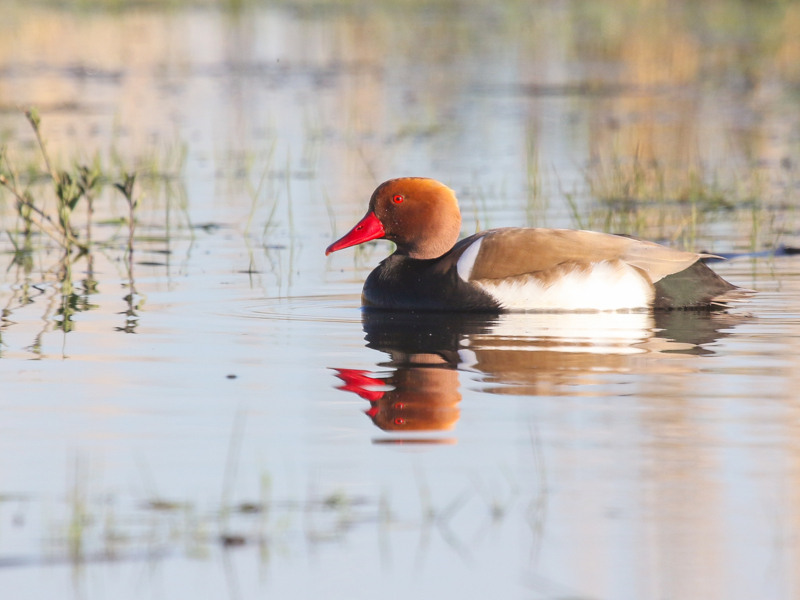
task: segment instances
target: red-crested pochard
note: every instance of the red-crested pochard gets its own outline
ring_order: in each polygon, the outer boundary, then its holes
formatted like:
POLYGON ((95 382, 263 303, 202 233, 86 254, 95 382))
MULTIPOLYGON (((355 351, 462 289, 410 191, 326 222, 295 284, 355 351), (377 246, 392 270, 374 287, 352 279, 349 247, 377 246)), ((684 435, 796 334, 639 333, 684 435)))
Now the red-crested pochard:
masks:
POLYGON ((326 254, 375 239, 388 239, 397 245, 396 251, 376 267, 366 280, 362 295, 363 305, 390 309, 456 311, 600 311, 721 307, 750 293, 725 281, 699 260, 710 256, 675 249, 626 236, 587 231, 535 228, 503 228, 484 231, 458 241, 462 219, 454 192, 440 182, 426 178, 402 178, 385 181, 373 192, 366 215, 351 231, 327 248, 326 254))

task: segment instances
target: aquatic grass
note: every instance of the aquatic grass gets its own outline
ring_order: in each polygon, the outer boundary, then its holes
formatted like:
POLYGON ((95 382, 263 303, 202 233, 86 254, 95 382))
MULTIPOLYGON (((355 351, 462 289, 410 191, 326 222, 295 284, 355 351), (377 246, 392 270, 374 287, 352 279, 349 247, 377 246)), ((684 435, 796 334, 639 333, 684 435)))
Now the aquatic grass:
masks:
POLYGON ((128 216, 128 225, 129 229, 128 246, 128 252, 132 254, 133 248, 133 242, 136 222, 135 215, 135 211, 138 205, 138 200, 133 198, 133 189, 136 178, 136 173, 124 173, 122 181, 114 184, 115 188, 121 192, 126 201, 129 209, 128 216))
MULTIPOLYGON (((60 209, 57 223, 49 215, 35 205, 33 197, 29 189, 22 189, 18 173, 11 167, 3 168, 3 163, 8 163, 4 148, 0 155, 0 184, 8 190, 15 199, 17 212, 24 225, 25 236, 29 234, 33 226, 36 226, 37 230, 45 234, 62 247, 67 248, 71 242, 83 249, 83 245, 74 238, 68 227, 64 226, 64 214, 60 209)), ((56 192, 59 193, 59 184, 56 182, 56 192)), ((67 193, 63 186, 62 193, 67 193)))
POLYGON ((606 159, 596 158, 584 169, 584 177, 590 194, 599 201, 611 205, 621 205, 646 202, 651 204, 680 203, 696 204, 703 211, 728 209, 732 207, 731 188, 726 189, 721 186, 718 172, 709 170, 701 161, 691 164, 676 164, 668 168, 661 160, 641 161, 637 151, 633 156, 626 160, 617 153, 606 159))
MULTIPOLYGON (((16 221, 4 230, 13 254, 9 267, 19 267, 16 276, 25 290, 38 283, 31 279, 37 259, 51 256, 54 244, 58 251, 55 263, 48 258, 49 267, 41 267, 41 283, 59 292, 49 297, 43 316, 46 324, 27 349, 40 357, 42 336, 53 328, 67 334, 75 329, 74 316, 80 312, 97 308, 88 298, 98 291, 94 268, 94 252, 118 252, 118 235, 123 225, 128 225, 124 251, 125 278, 127 282, 125 324, 115 330, 133 333, 145 298, 137 293, 134 277, 134 247, 137 241, 154 241, 169 243, 171 208, 176 206, 193 237, 185 192, 179 180, 186 161, 186 145, 176 144, 166 151, 156 151, 133 161, 141 167, 127 169, 113 142, 110 151, 113 163, 121 166, 119 176, 109 173, 98 152, 90 159, 64 161, 67 167, 62 167, 50 156, 47 141, 42 132, 42 118, 35 108, 23 113, 34 135, 33 146, 39 154, 29 157, 18 167, 12 164, 7 147, 0 148, 0 188, 12 198, 16 221), (137 212, 143 196, 154 205, 162 196, 165 200, 163 215, 168 236, 136 236, 137 212), (116 208, 113 197, 106 189, 116 190, 124 198, 126 215, 97 220, 96 215, 98 203, 102 202, 103 213, 116 208), (85 258, 85 276, 78 286, 74 263, 85 258), (134 195, 134 184, 144 183, 144 191, 134 195), (97 227, 113 224, 114 228, 105 228, 101 236, 97 227), (82 201, 86 204, 85 212, 79 210, 82 201)), ((18 306, 25 306, 31 299, 13 295, 17 303, 8 307, 9 314, 18 306)))
MULTIPOLYGON (((28 109, 25 115, 33 130, 46 170, 46 174, 52 182, 56 203, 56 219, 37 206, 30 190, 30 184, 38 178, 38 174, 29 167, 28 186, 23 188, 16 170, 10 167, 3 168, 3 163, 9 163, 4 148, 0 155, 0 184, 10 191, 17 201, 17 211, 24 224, 25 231, 29 231, 32 225, 36 225, 38 230, 46 234, 68 251, 74 245, 83 253, 88 252, 91 239, 91 218, 93 214, 95 195, 105 180, 98 158, 91 165, 81 164, 76 165, 74 172, 55 169, 47 151, 46 144, 41 132, 41 119, 36 109, 28 109), (79 240, 79 235, 71 223, 72 215, 81 199, 86 197, 88 218, 87 227, 87 242, 79 240)), ((126 174, 122 184, 116 184, 124 195, 130 174, 126 174)), ((126 196, 132 213, 135 207, 132 198, 126 196)))
POLYGON ((244 429, 246 422, 246 412, 240 409, 236 414, 229 442, 222 485, 222 492, 220 502, 219 533, 220 539, 224 545, 231 545, 234 538, 239 538, 230 532, 230 516, 232 508, 232 498, 237 476, 241 446, 244 436, 244 429))
POLYGON ((139 318, 137 310, 141 307, 141 303, 136 301, 137 297, 134 275, 134 235, 136 224, 135 212, 138 205, 138 199, 134 198, 133 190, 136 178, 136 173, 124 173, 122 181, 114 184, 115 188, 124 196, 129 208, 128 219, 128 228, 129 232, 126 252, 127 258, 126 264, 127 268, 128 292, 124 298, 128 308, 124 311, 125 321, 123 326, 115 329, 125 333, 135 333, 139 318))
POLYGON ((308 171, 304 175, 309 179, 316 179, 319 167, 319 163, 321 159, 323 143, 326 141, 326 129, 322 122, 321 115, 313 120, 307 108, 303 115, 303 127, 304 131, 303 142, 300 165, 308 171))
POLYGON ((291 166, 291 151, 288 149, 286 161, 286 172, 285 176, 286 180, 287 204, 287 214, 289 230, 289 259, 288 284, 288 291, 291 292, 292 285, 295 271, 294 267, 296 255, 296 243, 297 241, 295 228, 293 200, 291 184, 292 179, 291 166))
POLYGON ((544 191, 544 185, 541 168, 535 128, 529 123, 526 129, 526 151, 525 155, 526 177, 526 209, 527 225, 532 227, 541 226, 546 226, 547 198, 544 191))
POLYGON ((472 177, 472 184, 470 192, 468 194, 472 201, 473 217, 475 220, 475 232, 485 229, 491 228, 490 219, 490 213, 488 205, 488 195, 481 184, 480 179, 477 173, 473 172, 472 177))
MULTIPOLYGON (((273 161, 277 140, 273 140, 264 162, 264 167, 262 171, 257 185, 254 189, 248 177, 248 190, 251 200, 251 207, 243 231, 244 238, 247 238, 255 215, 258 207, 258 203, 267 180, 270 173, 273 168, 273 161)), ((274 216, 271 213, 269 220, 274 216)))
POLYGON ((577 201, 578 191, 575 187, 570 191, 566 191, 563 186, 562 182, 554 166, 553 168, 553 174, 556 181, 558 191, 561 197, 563 197, 567 203, 570 217, 571 217, 573 224, 577 229, 588 229, 592 226, 584 225, 583 212, 577 201))
POLYGON ((559 192, 569 205, 569 210, 576 227, 629 234, 676 243, 688 249, 696 249, 710 224, 720 221, 731 223, 741 222, 743 216, 750 227, 746 237, 750 250, 775 247, 779 237, 773 229, 793 204, 775 182, 775 172, 756 164, 734 165, 710 167, 703 161, 666 163, 658 160, 640 161, 636 154, 626 159, 616 153, 604 159, 595 158, 584 169, 585 197, 578 188, 566 193, 559 182, 559 192), (582 197, 588 198, 585 207, 576 200, 582 197))
POLYGON ((92 235, 91 227, 94 215, 94 203, 95 195, 100 188, 102 172, 99 158, 97 155, 91 166, 83 165, 78 166, 79 181, 78 184, 84 197, 85 197, 87 206, 86 229, 86 235, 87 245, 91 247, 92 235))
POLYGON ((323 186, 321 193, 329 221, 331 232, 331 239, 337 239, 338 235, 337 221, 336 218, 336 212, 327 191, 323 186))
MULTIPOLYGON (((273 161, 274 153, 278 140, 274 140, 268 152, 260 178, 256 187, 254 187, 248 176, 247 183, 248 193, 251 199, 250 208, 242 233, 243 238, 247 249, 249 260, 247 271, 250 278, 251 286, 253 283, 253 275, 258 273, 255 256, 250 237, 250 230, 259 205, 259 200, 266 183, 270 179, 270 188, 272 188, 270 174, 273 167, 273 161)), ((274 203, 271 214, 269 215, 268 222, 272 220, 277 203, 274 203)), ((268 192, 267 196, 273 195, 268 192)))
POLYGON ((79 457, 75 457, 75 466, 74 479, 70 497, 71 515, 67 532, 67 540, 69 557, 74 562, 81 562, 84 558, 86 539, 86 530, 90 520, 86 488, 87 484, 86 475, 79 457))
MULTIPOLYGON (((67 244, 73 243, 84 252, 88 251, 88 247, 77 240, 76 234, 71 225, 71 216, 78 202, 84 194, 85 189, 80 186, 78 182, 79 178, 64 170, 58 171, 54 169, 46 149, 46 145, 40 130, 41 119, 37 110, 33 108, 26 111, 25 115, 33 130, 48 173, 53 181, 55 194, 57 201, 57 210, 58 222, 62 234, 67 244)), ((83 168, 90 176, 94 173, 88 167, 83 168)), ((28 204, 33 211, 32 199, 28 196, 28 204)), ((92 188, 96 186, 96 181, 92 179, 92 188)))

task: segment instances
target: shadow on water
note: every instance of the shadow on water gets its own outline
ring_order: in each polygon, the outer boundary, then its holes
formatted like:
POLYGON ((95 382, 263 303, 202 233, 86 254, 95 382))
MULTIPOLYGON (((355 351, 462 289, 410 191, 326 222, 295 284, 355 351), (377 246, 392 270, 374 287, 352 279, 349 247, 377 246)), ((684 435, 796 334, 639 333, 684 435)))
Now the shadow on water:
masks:
MULTIPOLYGON (((715 355, 713 345, 751 317, 726 312, 688 311, 645 313, 538 313, 494 315, 415 313, 363 310, 362 322, 367 347, 388 354, 389 360, 376 364, 392 370, 374 372, 352 369, 336 368, 337 376, 345 383, 337 389, 354 393, 371 403, 366 413, 377 427, 391 433, 453 430, 460 416, 459 370, 476 373, 482 385, 481 390, 487 393, 538 396, 615 395, 619 376, 697 371, 697 359, 715 355)), ((447 440, 416 439, 422 443, 447 440)), ((415 439, 396 440, 405 443, 415 439)))

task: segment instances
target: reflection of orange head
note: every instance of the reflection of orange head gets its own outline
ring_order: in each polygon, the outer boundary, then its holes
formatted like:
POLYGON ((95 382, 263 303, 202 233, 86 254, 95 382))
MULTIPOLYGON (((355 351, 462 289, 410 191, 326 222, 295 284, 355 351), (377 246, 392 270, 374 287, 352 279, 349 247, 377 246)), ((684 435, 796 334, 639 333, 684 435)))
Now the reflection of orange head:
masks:
POLYGON ((372 407, 366 412, 377 426, 385 431, 415 431, 446 430, 453 429, 460 415, 458 404, 462 398, 458 390, 458 374, 451 369, 412 367, 398 369, 387 382, 395 386, 394 390, 387 392, 380 398, 372 402, 372 407))
POLYGON ((365 412, 378 427, 385 431, 424 431, 453 429, 460 415, 458 404, 461 399, 457 372, 449 369, 419 367, 399 368, 389 379, 379 379, 368 377, 363 371, 339 370, 339 377, 346 382, 340 389, 354 392, 371 402, 371 408, 365 412), (394 390, 384 392, 371 389, 379 385, 394 385, 394 390))

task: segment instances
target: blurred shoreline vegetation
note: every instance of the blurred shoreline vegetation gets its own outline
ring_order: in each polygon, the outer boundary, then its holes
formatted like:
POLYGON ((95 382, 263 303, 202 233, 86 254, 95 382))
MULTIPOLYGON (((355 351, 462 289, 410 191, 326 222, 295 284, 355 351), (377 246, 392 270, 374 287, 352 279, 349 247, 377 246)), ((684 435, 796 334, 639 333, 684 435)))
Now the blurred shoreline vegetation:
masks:
POLYGON ((262 10, 280 10, 289 12, 301 19, 325 19, 341 15, 364 17, 399 14, 418 17, 436 25, 439 36, 451 40, 456 36, 466 38, 449 47, 450 52, 481 43, 480 37, 499 32, 509 40, 517 38, 522 45, 538 43, 537 33, 541 27, 565 27, 575 54, 604 60, 636 58, 639 65, 647 64, 648 73, 644 78, 661 79, 664 74, 674 81, 676 61, 705 62, 701 79, 711 82, 706 76, 734 71, 754 81, 762 74, 770 76, 776 72, 782 78, 800 83, 800 0, 613 0, 507 0, 498 3, 491 0, 263 0, 35 0, 28 2, 9 0, 3 4, 11 16, 15 7, 53 9, 76 14, 97 12, 104 13, 170 12, 188 9, 205 9, 234 15, 262 10), (707 53, 702 61, 698 57, 698 51, 707 53), (651 62, 658 57, 660 66, 651 62))

